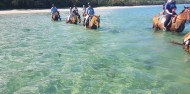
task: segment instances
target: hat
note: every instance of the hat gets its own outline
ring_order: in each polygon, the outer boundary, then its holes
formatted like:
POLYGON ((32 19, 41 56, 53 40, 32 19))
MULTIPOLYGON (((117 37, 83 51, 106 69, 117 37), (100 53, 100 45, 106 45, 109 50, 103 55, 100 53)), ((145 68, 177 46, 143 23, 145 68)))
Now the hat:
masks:
POLYGON ((91 2, 88 2, 88 5, 91 5, 91 2))

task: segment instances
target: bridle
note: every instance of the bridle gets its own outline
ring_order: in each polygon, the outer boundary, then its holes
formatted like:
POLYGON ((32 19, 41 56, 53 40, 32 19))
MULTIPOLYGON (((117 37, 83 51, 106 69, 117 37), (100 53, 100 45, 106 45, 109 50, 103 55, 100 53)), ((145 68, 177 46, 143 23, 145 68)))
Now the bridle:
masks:
MULTIPOLYGON (((178 17, 175 19, 182 20, 186 20, 190 19, 190 10, 188 8, 188 13, 186 14, 186 18, 182 19, 184 18, 178 18, 178 17)), ((179 16, 179 15, 178 14, 178 16, 179 16)))
POLYGON ((190 8, 188 8, 187 19, 188 20, 190 21, 190 8))

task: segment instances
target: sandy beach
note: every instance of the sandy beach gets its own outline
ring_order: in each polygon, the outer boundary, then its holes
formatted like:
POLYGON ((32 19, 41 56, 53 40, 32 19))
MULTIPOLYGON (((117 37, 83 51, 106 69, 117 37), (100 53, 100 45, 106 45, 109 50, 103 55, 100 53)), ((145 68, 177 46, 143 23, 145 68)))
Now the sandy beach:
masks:
MULTIPOLYGON (((40 10, 32 9, 14 9, 12 10, 4 10, 0 11, 0 15, 7 14, 16 14, 31 13, 46 13, 50 12, 50 9, 38 9, 40 10)), ((105 9, 103 10, 108 9, 116 9, 121 8, 119 9, 124 8, 134 8, 145 7, 149 7, 158 6, 156 5, 149 5, 145 6, 113 6, 99 7, 93 8, 96 10, 100 10, 105 9)), ((60 8, 62 9, 57 9, 62 12, 65 11, 69 11, 69 9, 67 8, 60 8)), ((82 8, 81 7, 77 8, 80 10, 78 11, 82 11, 82 8)))

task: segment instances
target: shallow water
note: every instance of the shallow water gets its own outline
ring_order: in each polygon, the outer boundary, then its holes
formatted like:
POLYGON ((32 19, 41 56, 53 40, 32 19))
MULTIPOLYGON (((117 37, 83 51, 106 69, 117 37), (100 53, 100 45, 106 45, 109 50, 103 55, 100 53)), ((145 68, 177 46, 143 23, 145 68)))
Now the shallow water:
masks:
MULTIPOLYGON (((3 94, 78 94, 189 94, 190 84, 190 77, 189 73, 190 69, 190 55, 181 48, 183 47, 168 43, 172 40, 179 42, 182 41, 184 34, 190 31, 189 24, 186 24, 186 27, 183 33, 176 33, 157 31, 152 30, 152 17, 156 14, 161 11, 161 6, 156 6, 154 7, 130 8, 106 10, 95 10, 96 14, 101 16, 101 27, 97 30, 91 30, 83 28, 81 24, 76 25, 66 24, 65 21, 57 22, 51 22, 49 13, 35 14, 24 14, 0 15, 0 93, 3 94)), ((178 13, 183 9, 183 5, 179 5, 178 9, 178 13)), ((62 16, 64 19, 68 12, 62 12, 62 16)))

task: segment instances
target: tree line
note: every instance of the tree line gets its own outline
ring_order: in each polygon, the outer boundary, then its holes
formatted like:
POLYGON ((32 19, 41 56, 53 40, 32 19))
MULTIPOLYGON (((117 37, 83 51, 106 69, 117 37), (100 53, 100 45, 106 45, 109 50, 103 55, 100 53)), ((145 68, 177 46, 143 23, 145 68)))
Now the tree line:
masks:
MULTIPOLYGON (((87 5, 88 2, 92 2, 94 7, 101 6, 127 6, 144 5, 156 5, 163 4, 164 2, 164 0, 0 0, 0 10, 3 9, 37 9, 50 8, 52 3, 53 3, 59 8, 69 7, 74 5, 75 4, 77 6, 82 7, 82 5, 87 5)), ((185 4, 186 3, 190 3, 190 1, 188 0, 176 0, 177 4, 181 3, 185 4)))

